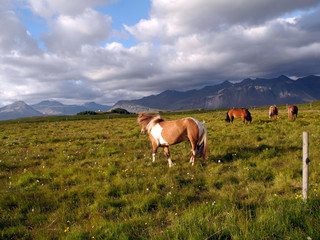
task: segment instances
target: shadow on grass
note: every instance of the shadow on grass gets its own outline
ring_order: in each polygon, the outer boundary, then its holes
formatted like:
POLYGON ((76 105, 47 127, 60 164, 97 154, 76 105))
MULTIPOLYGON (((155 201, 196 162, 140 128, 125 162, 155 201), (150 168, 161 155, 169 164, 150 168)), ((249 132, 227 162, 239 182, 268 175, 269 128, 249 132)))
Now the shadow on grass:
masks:
POLYGON ((229 163, 239 160, 247 159, 251 157, 257 156, 262 154, 266 156, 264 157, 271 158, 277 156, 279 156, 300 150, 301 148, 295 146, 285 147, 275 147, 270 145, 262 144, 262 145, 255 147, 238 147, 234 149, 230 150, 227 151, 227 153, 219 155, 211 156, 209 156, 208 161, 229 163))

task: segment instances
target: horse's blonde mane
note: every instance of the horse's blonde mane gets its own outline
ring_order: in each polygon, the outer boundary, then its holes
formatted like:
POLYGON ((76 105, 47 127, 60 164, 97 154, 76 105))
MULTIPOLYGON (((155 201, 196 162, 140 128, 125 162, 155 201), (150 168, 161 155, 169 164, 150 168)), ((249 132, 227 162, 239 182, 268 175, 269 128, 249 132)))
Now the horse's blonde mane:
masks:
POLYGON ((139 124, 143 126, 144 127, 146 127, 152 120, 152 125, 153 125, 160 122, 164 121, 160 115, 158 114, 159 115, 155 115, 144 113, 140 113, 137 120, 139 124))

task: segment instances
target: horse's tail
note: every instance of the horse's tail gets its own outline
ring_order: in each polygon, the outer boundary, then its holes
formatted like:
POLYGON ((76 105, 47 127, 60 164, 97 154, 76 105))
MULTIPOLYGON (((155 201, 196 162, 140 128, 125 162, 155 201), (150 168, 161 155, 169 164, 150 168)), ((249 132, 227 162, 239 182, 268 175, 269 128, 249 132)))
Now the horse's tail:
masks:
POLYGON ((227 115, 225 120, 228 122, 232 121, 231 120, 229 116, 229 112, 227 112, 227 115))
POLYGON ((208 158, 208 145, 207 132, 207 128, 205 124, 205 122, 201 123, 203 128, 202 135, 201 135, 197 145, 197 151, 199 155, 199 157, 201 157, 205 160, 209 159, 208 158))

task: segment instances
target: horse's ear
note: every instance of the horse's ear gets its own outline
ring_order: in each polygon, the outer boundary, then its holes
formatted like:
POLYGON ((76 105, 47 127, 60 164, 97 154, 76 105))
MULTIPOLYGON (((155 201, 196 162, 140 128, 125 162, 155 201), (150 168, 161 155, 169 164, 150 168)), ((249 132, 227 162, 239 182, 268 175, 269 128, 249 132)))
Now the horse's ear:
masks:
POLYGON ((141 118, 147 114, 144 112, 141 113, 139 113, 138 118, 141 118))
POLYGON ((142 117, 146 114, 144 113, 139 113, 137 120, 139 124, 140 124, 142 117))

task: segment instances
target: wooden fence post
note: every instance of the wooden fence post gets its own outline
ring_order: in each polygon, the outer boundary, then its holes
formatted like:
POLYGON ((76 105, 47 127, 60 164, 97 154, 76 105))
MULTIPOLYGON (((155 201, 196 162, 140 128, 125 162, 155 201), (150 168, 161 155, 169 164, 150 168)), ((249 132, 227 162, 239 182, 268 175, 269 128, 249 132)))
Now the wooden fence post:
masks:
POLYGON ((309 158, 309 147, 308 143, 309 139, 309 136, 308 132, 303 132, 303 157, 302 161, 303 169, 302 174, 303 182, 303 186, 302 191, 303 201, 305 201, 306 202, 308 198, 308 165, 310 161, 309 158))

